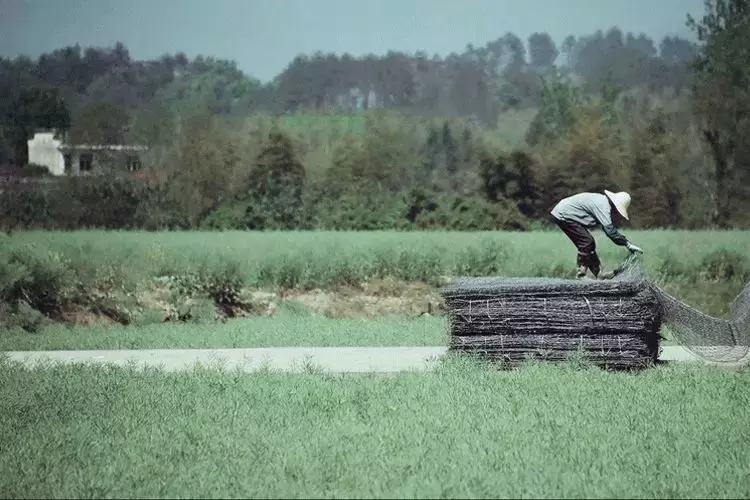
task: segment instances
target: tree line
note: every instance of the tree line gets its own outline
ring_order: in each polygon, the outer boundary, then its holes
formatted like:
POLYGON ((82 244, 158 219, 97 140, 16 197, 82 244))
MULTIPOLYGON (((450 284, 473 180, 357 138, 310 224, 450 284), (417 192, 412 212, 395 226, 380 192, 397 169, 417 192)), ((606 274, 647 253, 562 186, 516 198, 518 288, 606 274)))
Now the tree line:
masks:
POLYGON ((697 53, 697 45, 679 37, 665 37, 658 45, 644 34, 623 33, 617 26, 588 36, 568 37, 559 48, 547 33, 533 33, 525 43, 511 32, 481 47, 467 46, 464 51, 443 58, 420 52, 413 54, 391 51, 381 56, 370 55, 362 58, 317 52, 296 57, 276 78, 264 85, 239 70, 234 62, 199 56, 192 60, 180 53, 149 61, 134 61, 123 43, 110 48, 68 46, 40 56, 36 61, 28 57, 0 58, 0 161, 25 163, 25 139, 34 128, 68 128, 72 139, 128 140, 153 143, 161 140, 160 129, 182 114, 199 108, 221 116, 246 116, 260 111, 276 115, 304 110, 323 109, 351 112, 372 109, 387 109, 423 116, 470 116, 489 128, 495 126, 505 110, 538 106, 541 88, 540 77, 555 69, 581 78, 588 90, 597 91, 604 84, 615 85, 622 90, 644 87, 656 92, 669 88, 679 92, 687 85, 687 65, 697 53))
POLYGON ((657 46, 652 39, 613 28, 582 37, 569 37, 558 47, 546 33, 535 33, 524 43, 511 32, 485 45, 443 58, 396 52, 360 58, 317 53, 296 58, 272 81, 265 85, 239 71, 233 62, 198 57, 191 61, 179 54, 154 61, 133 61, 121 43, 110 49, 69 47, 32 59, 0 60, 0 117, 0 147, 5 163, 24 164, 25 139, 35 127, 66 129, 70 140, 90 142, 145 142, 151 146, 143 176, 126 176, 116 173, 84 179, 60 179, 43 187, 4 189, 0 216, 7 227, 94 227, 291 229, 296 228, 356 229, 417 228, 484 229, 525 229, 544 223, 552 203, 571 192, 615 187, 632 190, 635 206, 633 224, 640 227, 746 226, 749 150, 748 8, 742 0, 710 0, 703 18, 687 20, 699 42, 666 36, 657 46), (508 123, 527 130, 520 143, 501 136, 508 123))

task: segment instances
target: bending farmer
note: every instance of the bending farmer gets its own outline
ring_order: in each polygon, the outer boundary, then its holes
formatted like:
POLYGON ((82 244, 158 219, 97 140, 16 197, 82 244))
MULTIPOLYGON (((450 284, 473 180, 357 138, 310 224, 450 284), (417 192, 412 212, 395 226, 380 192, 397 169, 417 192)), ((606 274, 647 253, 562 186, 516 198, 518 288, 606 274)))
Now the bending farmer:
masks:
POLYGON ((601 264, 596 251, 595 241, 588 229, 594 228, 599 224, 605 233, 616 245, 625 246, 632 252, 643 252, 640 248, 630 243, 625 236, 619 233, 613 221, 617 212, 628 221, 629 217, 627 211, 631 200, 630 195, 625 192, 615 193, 605 190, 605 194, 595 193, 580 193, 561 200, 553 209, 551 213, 555 222, 574 244, 578 250, 577 263, 577 278, 583 278, 589 268, 594 276, 598 277, 601 270, 601 264))

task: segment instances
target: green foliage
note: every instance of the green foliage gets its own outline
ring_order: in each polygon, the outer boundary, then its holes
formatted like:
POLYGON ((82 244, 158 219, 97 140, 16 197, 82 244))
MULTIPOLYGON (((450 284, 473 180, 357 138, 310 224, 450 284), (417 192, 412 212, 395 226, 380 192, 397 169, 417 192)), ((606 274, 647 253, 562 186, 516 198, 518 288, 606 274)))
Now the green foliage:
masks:
POLYGON ((246 229, 248 226, 248 215, 252 210, 250 202, 238 200, 231 200, 220 205, 201 220, 200 226, 202 229, 221 230, 246 229))
POLYGON ((79 115, 75 117, 68 133, 68 141, 77 144, 124 144, 125 130, 130 126, 130 118, 124 109, 106 102, 96 102, 83 109, 79 115))
MULTIPOLYGON (((26 142, 36 127, 68 129, 72 142, 137 142, 152 145, 147 163, 161 184, 140 193, 135 219, 122 227, 170 228, 283 227, 311 228, 315 219, 331 220, 331 209, 340 194, 360 196, 363 190, 375 191, 374 198, 404 196, 415 187, 438 191, 450 198, 487 197, 481 185, 479 159, 485 144, 502 145, 509 156, 525 134, 533 157, 550 158, 541 154, 550 145, 571 138, 579 120, 597 114, 598 126, 611 130, 622 126, 621 104, 641 92, 651 101, 669 101, 689 123, 687 101, 679 95, 691 75, 684 65, 696 54, 696 45, 678 37, 664 37, 657 52, 654 39, 612 28, 581 37, 569 37, 559 50, 547 33, 535 32, 528 38, 528 51, 516 34, 508 33, 480 47, 471 46, 446 58, 396 53, 360 58, 319 53, 298 56, 266 86, 239 70, 235 62, 199 56, 190 61, 184 54, 166 55, 154 61, 135 61, 120 42, 109 48, 68 46, 36 58, 0 59, 0 160, 24 165, 26 142), (304 201, 300 210, 290 214, 278 197, 254 199, 247 183, 257 157, 265 145, 272 115, 280 132, 288 136, 306 178, 301 195, 290 198, 304 201), (326 207, 322 218, 315 207, 326 207), (558 53, 565 57, 555 68, 558 53)), ((746 7, 737 0, 721 0, 707 5, 707 15, 696 26, 701 44, 694 103, 711 150, 675 156, 693 187, 703 181, 712 192, 714 223, 742 225, 747 223, 749 164, 746 69, 746 7), (707 180, 701 160, 709 153, 718 166, 707 180)), ((628 185, 630 161, 616 162, 614 175, 606 161, 610 151, 621 150, 627 131, 619 139, 597 145, 599 154, 572 154, 562 165, 559 158, 539 162, 539 179, 553 176, 552 189, 538 189, 535 201, 526 195, 510 197, 532 224, 550 203, 578 189, 607 184, 628 185), (573 180, 560 179, 564 170, 573 180)), ((386 221, 375 223, 361 216, 367 226, 410 228, 401 217, 391 223, 391 210, 383 210, 386 221)), ((43 215, 37 226, 71 227, 76 221, 58 224, 58 215, 43 215)), ((706 224, 693 215, 678 222, 692 228, 706 224)), ((640 157, 637 163, 643 171, 654 162, 640 157)), ((19 215, 24 225, 34 225, 35 217, 19 215)), ((694 196, 682 185, 678 198, 694 196)), ((697 203, 690 204, 691 213, 702 213, 697 203)))
POLYGON ((12 328, 17 326, 29 331, 37 331, 42 324, 44 316, 53 317, 61 314, 64 310, 80 300, 80 290, 76 285, 75 274, 61 255, 33 248, 5 244, 0 252, 0 309, 4 314, 0 315, 0 327, 12 328))
POLYGON ((407 211, 407 206, 402 196, 383 193, 362 191, 364 192, 343 194, 336 198, 328 198, 318 201, 315 205, 312 223, 315 228, 325 230, 365 230, 405 229, 409 227, 405 215, 407 211))
POLYGON ((208 58, 198 58, 187 70, 185 74, 175 79, 157 92, 155 100, 171 111, 179 115, 183 115, 193 113, 197 110, 204 110, 213 114, 227 114, 255 109, 257 105, 256 99, 260 90, 260 82, 245 75, 236 67, 236 63, 208 58))
POLYGON ((139 206, 146 198, 137 181, 129 177, 119 176, 69 177, 54 179, 50 184, 22 186, 0 197, 0 224, 9 229, 52 228, 65 229, 88 228, 127 229, 141 224, 138 217, 139 206))
POLYGON ((56 214, 51 206, 47 189, 31 189, 27 186, 11 185, 11 188, 0 195, 0 226, 9 231, 17 229, 48 227, 62 227, 54 223, 56 214))
POLYGON ((47 319, 60 320, 68 314, 81 310, 103 315, 122 324, 130 323, 133 315, 131 298, 134 291, 133 270, 124 270, 112 258, 93 263, 84 249, 72 249, 68 246, 55 252, 44 246, 24 245, 8 237, 0 250, 0 309, 8 313, 7 318, 0 316, 0 328, 19 326, 30 331, 43 325, 47 319))
MULTIPOLYGON (((745 497, 744 440, 738 439, 737 420, 748 406, 748 373, 714 369, 693 363, 656 368, 634 377, 566 366, 530 366, 504 373, 468 359, 445 359, 427 373, 399 373, 392 376, 279 373, 269 369, 247 375, 224 367, 202 366, 178 374, 155 368, 47 365, 33 369, 7 360, 0 361, 1 439, 0 471, 0 488, 9 497, 114 497, 125 491, 131 497, 255 497, 402 498, 407 497, 600 498, 623 492, 635 498, 745 497), (228 477, 215 471, 237 469, 247 472, 228 477), (661 473, 653 476, 653 464, 661 464, 661 473), (695 442, 702 443, 701 453, 695 453, 695 442), (142 456, 166 458, 162 460, 142 460, 142 456)), ((360 322, 346 331, 350 334, 372 322, 360 322)))
POLYGON ((31 163, 24 166, 20 171, 21 175, 25 177, 39 178, 46 177, 50 177, 51 175, 50 171, 46 166, 31 163))
POLYGON ((504 199, 497 201, 487 201, 477 197, 453 197, 439 196, 415 217, 414 224, 421 229, 443 229, 465 231, 524 230, 528 229, 528 221, 512 202, 504 199))
POLYGON ((733 251, 728 250, 724 248, 720 248, 704 256, 701 262, 702 273, 705 279, 723 281, 737 279, 744 282, 750 279, 750 268, 748 264, 746 255, 733 251))
POLYGON ((556 70, 542 78, 543 85, 541 90, 539 111, 531 123, 527 132, 526 141, 529 145, 534 146, 547 141, 552 141, 566 135, 576 122, 579 114, 587 103, 587 99, 581 88, 576 86, 556 70))
POLYGON ((495 203, 500 201, 509 200, 514 201, 521 212, 528 217, 536 216, 536 205, 539 197, 538 174, 535 170, 535 161, 530 155, 523 151, 517 150, 508 155, 502 152, 491 157, 491 153, 482 152, 479 164, 480 172, 484 194, 488 201, 495 203))
POLYGON ((747 48, 750 43, 750 8, 745 0, 710 0, 705 3, 705 14, 699 21, 688 15, 688 25, 696 32, 701 43, 700 51, 694 65, 696 71, 693 98, 694 110, 699 120, 704 138, 710 150, 714 165, 714 224, 725 228, 731 223, 733 202, 748 198, 747 181, 750 177, 750 148, 746 147, 750 126, 750 57, 747 48))
POLYGON ((198 271, 197 276, 201 284, 202 290, 206 295, 214 301, 217 306, 225 308, 242 305, 241 292, 246 283, 246 280, 239 262, 231 260, 219 260, 219 262, 207 264, 201 267, 198 271))
POLYGON ((119 176, 93 176, 89 178, 79 177, 64 178, 56 185, 50 193, 50 202, 56 209, 55 217, 65 222, 63 227, 70 229, 85 227, 94 227, 110 229, 123 229, 132 228, 140 199, 135 181, 129 177, 119 176))
MULTIPOLYGON (((506 232, 492 228, 486 232, 338 232, 228 232, 224 234, 172 232, 157 233, 111 232, 16 233, 0 240, 0 303, 5 313, 1 328, 43 326, 42 317, 59 320, 65 313, 83 311, 105 316, 122 324, 143 323, 149 311, 135 299, 144 288, 167 278, 175 319, 201 321, 256 312, 246 288, 334 288, 339 285, 358 285, 375 279, 416 280, 437 286, 456 276, 522 276, 573 277, 576 250, 560 231, 506 232), (214 306, 209 316, 206 300, 214 306)), ((626 234, 650 252, 644 262, 647 273, 665 287, 668 292, 711 315, 728 315, 728 305, 750 278, 745 252, 747 232, 638 231, 626 234)), ((596 236, 605 268, 613 268, 621 264, 627 252, 596 236)))
POLYGON ((39 311, 28 304, 27 302, 21 300, 17 302, 10 304, 6 302, 0 302, 0 327, 12 331, 20 328, 23 332, 38 333, 48 324, 48 319, 39 311))
POLYGON ((640 133, 635 135, 631 168, 631 196, 637 201, 639 209, 635 212, 631 220, 637 227, 676 227, 680 220, 680 198, 679 173, 675 151, 675 143, 668 130, 667 118, 663 112, 658 111, 640 133))
POLYGON ((546 33, 535 32, 530 35, 528 39, 530 66, 538 72, 543 73, 553 67, 554 63, 558 56, 559 52, 552 38, 546 33))
MULTIPOLYGON (((534 232, 505 232, 494 229, 488 232, 417 231, 410 233, 395 231, 362 232, 354 231, 249 232, 241 231, 219 234, 203 232, 163 232, 159 233, 86 231, 51 233, 40 232, 16 233, 6 241, 60 254, 95 269, 106 268, 111 262, 128 274, 138 273, 139 279, 169 275, 195 274, 200 265, 214 263, 221 269, 220 262, 239 263, 248 286, 276 284, 274 277, 292 273, 306 286, 327 286, 335 283, 332 276, 355 271, 358 281, 372 277, 398 277, 399 251, 406 248, 417 262, 436 251, 441 263, 439 273, 454 276, 454 268, 472 248, 479 251, 486 245, 504 249, 505 259, 500 261, 497 273, 508 276, 533 275, 535 265, 542 262, 574 269, 575 249, 559 230, 534 232), (335 271, 337 265, 350 271, 335 271)), ((657 273, 663 257, 671 251, 677 277, 698 276, 703 266, 700 260, 718 247, 742 254, 748 240, 747 232, 627 231, 627 235, 650 252, 643 262, 649 273, 657 273), (689 246, 690 252, 679 251, 689 246)), ((627 254, 625 250, 607 242, 600 233, 595 233, 603 262, 608 266, 618 266, 627 254)), ((484 267, 473 272, 485 273, 484 267)))
POLYGON ((0 144, 6 148, 5 154, 17 165, 24 165, 28 162, 27 141, 33 136, 36 129, 46 129, 64 131, 70 126, 70 116, 69 109, 58 87, 47 85, 33 85, 3 86, 0 78, 0 128, 0 135, 3 139, 0 144))
MULTIPOLYGON (((631 189, 635 200, 643 200, 642 210, 632 210, 637 227, 701 227, 708 223, 712 197, 696 197, 712 181, 705 171, 701 154, 690 141, 690 132, 680 129, 684 113, 636 110, 626 113, 613 110, 613 92, 608 99, 588 99, 583 107, 569 109, 572 120, 563 136, 550 135, 536 146, 509 150, 495 134, 460 120, 424 120, 377 112, 362 114, 360 135, 340 136, 320 125, 305 131, 288 118, 225 119, 201 113, 179 120, 174 141, 154 147, 144 177, 126 179, 110 171, 77 180, 55 179, 35 187, 8 190, 0 199, 0 220, 7 229, 93 227, 127 229, 309 229, 371 230, 390 229, 525 229, 541 222, 557 201, 576 192, 631 189)), ((335 122, 332 116, 322 116, 324 123, 335 122)), ((735 224, 746 219, 738 212, 735 224)), ((311 116, 301 115, 311 124, 311 116)))
POLYGON ((269 134, 268 139, 259 155, 247 181, 249 203, 246 215, 246 228, 251 229, 290 229, 300 227, 303 221, 303 215, 300 210, 306 179, 306 173, 304 167, 298 160, 290 139, 279 128, 273 128, 269 134))
POLYGON ((619 187, 626 187, 631 180, 622 175, 627 171, 623 166, 627 152, 620 140, 620 132, 617 128, 606 125, 602 116, 596 109, 591 109, 579 118, 568 135, 547 144, 540 155, 542 171, 539 175, 541 186, 541 213, 547 213, 562 198, 577 192, 601 192, 605 189, 619 191, 619 187))
POLYGON ((204 260, 194 269, 169 277, 168 283, 172 293, 172 302, 176 310, 176 319, 183 320, 203 321, 215 318, 217 309, 227 316, 233 317, 240 311, 250 310, 250 304, 246 304, 242 299, 242 291, 246 283, 246 277, 238 261, 220 257, 215 260, 204 260))
POLYGON ((186 227, 196 227, 202 219, 224 202, 230 200, 238 188, 234 182, 246 167, 245 160, 241 154, 243 145, 233 141, 233 137, 225 132, 215 118, 204 113, 198 113, 183 120, 177 144, 169 153, 165 162, 168 178, 162 192, 161 208, 182 218, 186 227))

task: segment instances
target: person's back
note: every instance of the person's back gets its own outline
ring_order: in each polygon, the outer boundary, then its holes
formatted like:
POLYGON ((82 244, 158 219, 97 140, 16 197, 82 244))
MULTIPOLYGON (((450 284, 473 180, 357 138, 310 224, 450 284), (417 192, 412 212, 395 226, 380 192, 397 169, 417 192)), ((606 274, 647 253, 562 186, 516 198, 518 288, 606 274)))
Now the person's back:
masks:
POLYGON ((562 220, 576 222, 586 227, 590 228, 600 225, 604 227, 608 226, 612 224, 609 200, 605 194, 597 193, 583 192, 563 199, 554 207, 551 213, 555 218, 562 220))

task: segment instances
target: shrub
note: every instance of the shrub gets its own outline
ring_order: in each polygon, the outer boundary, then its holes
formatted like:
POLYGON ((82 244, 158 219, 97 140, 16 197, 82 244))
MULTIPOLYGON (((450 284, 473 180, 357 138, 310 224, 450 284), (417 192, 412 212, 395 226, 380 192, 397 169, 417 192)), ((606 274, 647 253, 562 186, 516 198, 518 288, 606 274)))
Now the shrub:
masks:
POLYGON ((25 301, 19 301, 13 304, 9 304, 4 302, 0 302, 0 328, 13 329, 19 328, 31 333, 38 332, 47 321, 46 317, 41 313, 32 307, 25 301))
POLYGON ((70 263, 59 254, 47 251, 39 251, 31 247, 16 246, 6 242, 0 252, 0 302, 2 309, 0 316, 0 327, 10 328, 19 327, 33 331, 41 325, 44 317, 56 317, 75 305, 87 303, 87 293, 90 287, 80 279, 70 263))
POLYGON ((178 309, 186 307, 193 309, 203 299, 211 300, 214 305, 214 312, 217 308, 230 317, 237 315, 238 310, 245 310, 249 308, 249 304, 245 304, 241 297, 246 280, 239 263, 228 259, 221 259, 215 263, 211 263, 207 260, 201 263, 195 271, 182 274, 171 278, 169 285, 172 290, 172 301, 178 309))
POLYGON ((25 177, 50 177, 52 174, 46 166, 32 163, 28 163, 21 171, 21 175, 25 177))
POLYGON ((725 280, 739 279, 745 281, 750 277, 747 271, 746 257, 736 252, 728 250, 724 248, 720 248, 709 253, 702 259, 700 267, 703 277, 707 279, 720 281, 725 280))
POLYGON ((66 262, 57 254, 36 252, 31 248, 23 248, 11 247, 0 255, 0 296, 5 303, 13 305, 21 301, 25 302, 35 309, 46 315, 51 315, 59 313, 64 302, 75 300, 75 291, 72 282, 70 270, 66 267, 66 262))
POLYGON ((415 219, 415 225, 420 228, 438 228, 467 231, 486 230, 528 230, 528 220, 511 201, 505 199, 495 202, 488 202, 476 196, 471 197, 444 197, 437 199, 431 207, 422 211, 415 219))

